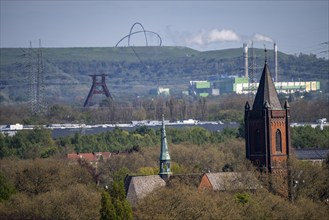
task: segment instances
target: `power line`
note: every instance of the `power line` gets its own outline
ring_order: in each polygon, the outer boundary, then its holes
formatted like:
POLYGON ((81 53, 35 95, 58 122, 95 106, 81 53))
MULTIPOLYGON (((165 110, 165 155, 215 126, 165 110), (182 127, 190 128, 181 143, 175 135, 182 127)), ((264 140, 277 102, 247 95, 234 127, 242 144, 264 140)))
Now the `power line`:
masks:
POLYGON ((302 47, 298 49, 287 51, 285 52, 288 53, 292 53, 296 52, 307 53, 318 55, 326 55, 324 56, 328 58, 329 56, 329 52, 328 41, 326 42, 314 44, 304 47, 302 47))
POLYGON ((32 48, 32 43, 30 40, 30 46, 26 53, 27 54, 22 55, 26 58, 25 65, 25 70, 28 74, 29 86, 29 103, 31 111, 34 115, 40 115, 45 113, 47 108, 45 100, 45 93, 44 74, 45 72, 41 44, 41 40, 39 40, 39 47, 37 50, 32 48))
POLYGON ((257 67, 255 60, 255 56, 254 51, 253 40, 251 43, 252 52, 251 59, 251 64, 249 68, 250 69, 249 76, 249 80, 248 89, 249 91, 248 96, 250 101, 254 99, 254 95, 256 91, 257 85, 256 87, 255 76, 256 71, 255 71, 257 67))

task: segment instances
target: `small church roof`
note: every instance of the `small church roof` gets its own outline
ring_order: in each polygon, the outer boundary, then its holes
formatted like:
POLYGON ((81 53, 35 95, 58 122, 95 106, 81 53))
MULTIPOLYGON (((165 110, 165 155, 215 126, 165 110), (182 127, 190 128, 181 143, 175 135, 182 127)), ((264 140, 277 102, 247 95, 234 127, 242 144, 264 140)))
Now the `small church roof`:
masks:
POLYGON ((201 182, 199 186, 199 190, 202 189, 208 189, 218 191, 232 190, 243 189, 256 189, 258 184, 256 179, 251 173, 231 172, 220 172, 216 173, 205 173, 202 178, 201 182))
POLYGON ((153 191, 158 188, 166 186, 166 182, 158 175, 150 175, 148 176, 127 176, 125 180, 126 196, 127 199, 134 208, 140 200, 153 191))
POLYGON ((267 105, 267 107, 272 107, 270 108, 276 110, 280 110, 282 109, 275 86, 271 77, 271 75, 267 62, 265 62, 265 63, 260 81, 254 102, 252 110, 262 110, 264 109, 264 105, 267 105))

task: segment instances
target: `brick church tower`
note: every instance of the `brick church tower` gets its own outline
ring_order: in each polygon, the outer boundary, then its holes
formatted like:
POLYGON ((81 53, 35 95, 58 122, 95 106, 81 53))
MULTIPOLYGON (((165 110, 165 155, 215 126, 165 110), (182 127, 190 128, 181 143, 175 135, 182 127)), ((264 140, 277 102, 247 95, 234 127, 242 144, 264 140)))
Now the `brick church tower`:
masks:
MULTIPOLYGON (((288 178, 287 161, 289 154, 290 141, 289 126, 289 105, 287 101, 285 103, 283 109, 280 103, 277 92, 273 83, 267 62, 267 57, 265 59, 265 64, 263 70, 258 89, 251 109, 248 101, 245 106, 245 130, 246 152, 246 158, 250 160, 261 172, 271 173, 275 180, 275 182, 271 182, 272 187, 273 185, 279 186, 278 192, 284 196, 288 196, 288 178)), ((266 57, 266 49, 265 51, 265 57, 266 57)))

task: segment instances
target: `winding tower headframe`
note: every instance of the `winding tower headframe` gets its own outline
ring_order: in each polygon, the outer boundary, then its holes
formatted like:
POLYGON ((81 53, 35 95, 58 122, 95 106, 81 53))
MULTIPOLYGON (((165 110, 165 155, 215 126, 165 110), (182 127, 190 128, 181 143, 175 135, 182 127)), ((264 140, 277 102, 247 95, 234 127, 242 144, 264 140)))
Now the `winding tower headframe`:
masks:
POLYGON ((92 79, 92 85, 88 95, 85 101, 83 106, 86 107, 91 106, 92 102, 92 99, 94 95, 101 94, 105 95, 106 97, 111 99, 112 101, 113 99, 113 98, 109 91, 109 90, 106 85, 105 79, 107 75, 105 74, 91 74, 93 75, 89 75, 92 79))

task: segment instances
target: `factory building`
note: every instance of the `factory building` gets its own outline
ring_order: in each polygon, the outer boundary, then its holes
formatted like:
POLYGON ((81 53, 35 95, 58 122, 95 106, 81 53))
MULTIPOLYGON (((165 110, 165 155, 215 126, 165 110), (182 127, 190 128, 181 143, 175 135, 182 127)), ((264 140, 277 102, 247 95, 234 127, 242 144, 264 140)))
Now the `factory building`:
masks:
MULTIPOLYGON (((238 94, 247 94, 249 93, 249 79, 245 77, 236 77, 232 78, 223 78, 217 81, 212 82, 208 81, 190 81, 190 87, 189 94, 195 96, 206 97, 210 95, 217 96, 215 95, 229 94, 233 93, 238 94)), ((313 92, 320 91, 320 81, 298 81, 296 82, 274 82, 275 87, 278 93, 291 94, 297 92, 313 92)), ((254 90, 250 92, 256 93, 259 83, 255 83, 254 90)))
POLYGON ((211 94, 212 90, 211 83, 208 81, 190 81, 189 90, 189 95, 204 97, 208 97, 211 94))
MULTIPOLYGON (((235 78, 231 78, 223 79, 217 82, 212 83, 214 84, 213 88, 215 88, 219 89, 220 94, 227 94, 232 93, 241 94, 245 94, 249 93, 249 85, 248 78, 244 77, 237 77, 235 78)), ((275 82, 275 87, 279 94, 280 93, 289 94, 297 92, 312 92, 319 91, 320 89, 320 82, 318 81, 300 81, 296 82, 275 82)), ((258 87, 259 83, 255 83, 255 90, 250 92, 255 93, 258 87)))

